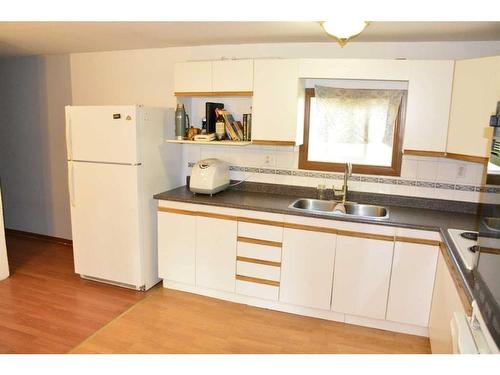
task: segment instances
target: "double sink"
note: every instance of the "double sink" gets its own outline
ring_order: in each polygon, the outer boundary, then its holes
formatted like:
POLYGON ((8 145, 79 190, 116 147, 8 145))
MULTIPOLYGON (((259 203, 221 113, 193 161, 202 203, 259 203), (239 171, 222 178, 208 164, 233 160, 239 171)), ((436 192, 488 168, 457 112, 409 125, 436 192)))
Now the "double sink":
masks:
POLYGON ((382 206, 371 205, 354 203, 355 202, 347 202, 344 204, 345 212, 343 210, 335 209, 337 205, 342 204, 342 202, 304 198, 301 198, 296 200, 289 205, 289 208, 311 213, 322 214, 326 216, 338 216, 377 219, 381 220, 389 218, 389 212, 387 208, 382 206))

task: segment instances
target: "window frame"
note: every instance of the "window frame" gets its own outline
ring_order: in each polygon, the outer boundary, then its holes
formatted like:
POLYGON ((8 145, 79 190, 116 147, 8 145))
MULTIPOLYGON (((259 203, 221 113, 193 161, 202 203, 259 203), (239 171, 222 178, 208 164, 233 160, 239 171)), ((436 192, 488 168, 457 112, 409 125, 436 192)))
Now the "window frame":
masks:
MULTIPOLYGON (((405 89, 396 119, 394 129, 391 166, 380 166, 360 164, 353 164, 352 169, 353 173, 362 174, 396 176, 400 176, 403 152, 403 139, 406 108, 407 91, 405 89)), ((334 163, 314 161, 308 160, 309 127, 310 113, 310 106, 311 98, 315 96, 315 88, 305 88, 304 123, 304 140, 299 149, 299 169, 324 171, 333 172, 344 172, 345 167, 345 163, 334 163)))

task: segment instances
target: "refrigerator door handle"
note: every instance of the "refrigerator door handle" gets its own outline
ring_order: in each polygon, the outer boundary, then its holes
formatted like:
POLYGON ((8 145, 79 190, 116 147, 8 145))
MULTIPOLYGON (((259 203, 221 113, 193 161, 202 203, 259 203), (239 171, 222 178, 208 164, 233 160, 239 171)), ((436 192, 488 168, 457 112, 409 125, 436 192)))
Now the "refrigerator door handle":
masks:
POLYGON ((74 177, 74 171, 73 162, 69 162, 71 163, 68 163, 69 168, 68 175, 69 192, 70 202, 72 207, 75 207, 75 201, 74 177))
POLYGON ((66 140, 67 152, 67 156, 68 160, 72 160, 72 150, 71 131, 71 117, 68 113, 67 117, 66 126, 66 140))

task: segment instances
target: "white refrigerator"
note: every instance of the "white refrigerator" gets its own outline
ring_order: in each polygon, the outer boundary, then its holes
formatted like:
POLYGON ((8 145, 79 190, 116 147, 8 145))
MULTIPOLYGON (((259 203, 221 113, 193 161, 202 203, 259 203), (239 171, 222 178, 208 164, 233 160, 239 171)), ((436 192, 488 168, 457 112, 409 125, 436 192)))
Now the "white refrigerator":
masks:
POLYGON ((165 139, 173 137, 174 126, 167 121, 175 116, 165 109, 132 105, 128 106, 66 106, 66 136, 68 163, 68 179, 71 213, 75 272, 85 278, 140 290, 147 290, 158 282, 156 204, 153 198, 154 193, 181 186, 180 148, 165 143, 165 139))

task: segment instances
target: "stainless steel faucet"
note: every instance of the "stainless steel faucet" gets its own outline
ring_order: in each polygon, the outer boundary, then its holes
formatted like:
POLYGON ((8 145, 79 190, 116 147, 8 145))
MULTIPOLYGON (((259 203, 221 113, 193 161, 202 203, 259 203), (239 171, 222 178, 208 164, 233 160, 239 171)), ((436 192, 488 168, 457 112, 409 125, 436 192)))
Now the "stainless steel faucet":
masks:
POLYGON ((343 193, 342 205, 343 204, 347 203, 346 202, 348 191, 348 179, 352 174, 352 164, 349 162, 348 161, 345 165, 344 176, 343 189, 342 187, 343 193))
POLYGON ((333 187, 334 195, 334 200, 335 198, 335 192, 337 192, 341 191, 342 193, 342 204, 345 204, 347 199, 348 189, 348 179, 352 174, 352 163, 348 162, 346 163, 345 164, 344 177, 343 186, 341 190, 338 190, 333 187))

